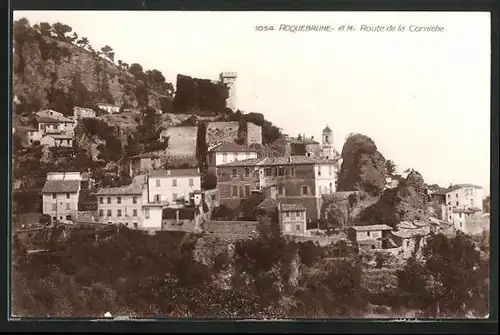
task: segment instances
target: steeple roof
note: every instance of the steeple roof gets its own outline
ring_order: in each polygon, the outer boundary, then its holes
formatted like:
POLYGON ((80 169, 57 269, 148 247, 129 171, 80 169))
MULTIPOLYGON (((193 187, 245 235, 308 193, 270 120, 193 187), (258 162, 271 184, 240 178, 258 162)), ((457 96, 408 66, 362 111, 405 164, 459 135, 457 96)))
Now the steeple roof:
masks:
POLYGON ((323 133, 332 133, 332 131, 329 127, 328 125, 324 128, 323 133))

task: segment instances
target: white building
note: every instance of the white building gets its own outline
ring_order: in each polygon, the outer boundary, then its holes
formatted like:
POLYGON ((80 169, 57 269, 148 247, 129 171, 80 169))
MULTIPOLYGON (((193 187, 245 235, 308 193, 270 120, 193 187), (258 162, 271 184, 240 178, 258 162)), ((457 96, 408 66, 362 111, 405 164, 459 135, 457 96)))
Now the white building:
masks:
POLYGON ((461 210, 456 212, 459 213, 462 211, 466 215, 482 214, 483 210, 483 194, 482 187, 471 184, 458 184, 456 185, 452 185, 440 193, 445 193, 446 213, 445 219, 446 218, 448 222, 453 222, 454 210, 461 210))
POLYGON ((319 197, 325 194, 332 194, 336 192, 335 182, 336 178, 336 165, 331 163, 325 164, 327 163, 323 164, 319 163, 314 166, 316 193, 319 197))
POLYGON ((48 173, 46 182, 42 190, 43 215, 44 214, 50 215, 53 221, 58 220, 62 221, 67 220, 76 220, 78 212, 78 204, 81 185, 81 177, 79 172, 62 172, 60 173, 48 173))
POLYGON ((95 118, 96 116, 96 112, 93 110, 92 109, 75 106, 73 110, 74 116, 73 114, 73 118, 75 123, 76 124, 79 119, 88 118, 95 118))
POLYGON ((60 117, 40 116, 38 115, 34 117, 38 126, 38 130, 41 134, 43 136, 47 134, 60 134, 62 133, 72 135, 74 131, 74 121, 68 118, 64 117, 60 117))
POLYGON ((201 190, 201 177, 198 169, 172 169, 168 170, 154 170, 149 172, 148 181, 148 203, 171 203, 177 201, 188 201, 190 193, 201 190))
POLYGON ((43 117, 48 117, 58 119, 66 119, 62 113, 49 109, 45 110, 44 110, 36 112, 35 115, 43 117))
POLYGON ((301 204, 288 204, 278 203, 278 213, 281 230, 284 235, 305 235, 307 230, 306 215, 306 207, 301 204))
POLYGON ((73 138, 71 135, 61 134, 47 134, 47 135, 42 138, 41 137, 40 144, 42 145, 46 145, 49 147, 73 147, 73 138))
POLYGON ((138 229, 143 227, 143 206, 147 197, 146 188, 139 183, 133 184, 122 187, 106 188, 100 189, 96 192, 97 200, 97 207, 98 221, 103 223, 114 224, 123 224, 130 228, 138 229))
POLYGON ((246 159, 257 158, 257 151, 250 147, 241 145, 234 143, 224 143, 216 146, 212 148, 208 151, 207 158, 207 162, 209 167, 212 171, 216 171, 216 167, 220 165, 246 159))
POLYGON ((120 109, 120 107, 109 103, 97 103, 97 106, 101 109, 105 111, 110 114, 114 113, 118 113, 120 109))

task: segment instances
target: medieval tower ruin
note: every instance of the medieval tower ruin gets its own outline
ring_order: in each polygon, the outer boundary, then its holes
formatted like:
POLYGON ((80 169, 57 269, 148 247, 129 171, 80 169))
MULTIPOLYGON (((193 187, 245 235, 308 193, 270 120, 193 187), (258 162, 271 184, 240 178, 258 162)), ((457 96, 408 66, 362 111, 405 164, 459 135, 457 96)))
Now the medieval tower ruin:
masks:
POLYGON ((226 101, 226 107, 229 108, 234 111, 236 110, 236 89, 235 84, 237 76, 237 72, 222 72, 219 76, 219 81, 222 83, 226 84, 228 89, 228 98, 226 101))

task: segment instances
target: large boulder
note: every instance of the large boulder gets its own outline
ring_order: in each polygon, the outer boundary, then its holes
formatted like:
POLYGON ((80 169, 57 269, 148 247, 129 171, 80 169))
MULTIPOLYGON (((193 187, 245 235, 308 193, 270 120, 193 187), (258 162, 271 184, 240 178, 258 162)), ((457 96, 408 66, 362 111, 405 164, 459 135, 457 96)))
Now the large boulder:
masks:
POLYGON ((407 178, 402 180, 396 188, 386 190, 375 204, 366 208, 360 216, 360 221, 364 224, 386 224, 393 227, 402 221, 422 220, 426 219, 428 215, 427 210, 427 195, 424 180, 420 174, 413 170, 408 174, 407 178))
POLYGON ((342 154, 342 163, 338 178, 338 191, 364 191, 371 195, 377 195, 381 193, 385 186, 385 159, 381 153, 377 151, 377 147, 372 139, 366 135, 358 134, 350 134, 343 147, 342 154))

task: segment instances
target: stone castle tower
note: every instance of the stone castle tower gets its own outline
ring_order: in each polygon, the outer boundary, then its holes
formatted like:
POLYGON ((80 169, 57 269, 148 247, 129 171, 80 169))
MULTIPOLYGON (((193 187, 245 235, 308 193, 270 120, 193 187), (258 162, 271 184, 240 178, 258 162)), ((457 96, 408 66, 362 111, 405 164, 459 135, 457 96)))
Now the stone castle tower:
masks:
POLYGON ((327 125, 324 129, 322 133, 322 156, 331 159, 335 156, 334 153, 335 153, 333 143, 333 133, 331 129, 327 125))
POLYGON ((222 72, 219 76, 219 81, 227 85, 228 89, 229 96, 226 102, 226 106, 234 111, 236 110, 236 89, 235 84, 237 76, 237 72, 222 72))

